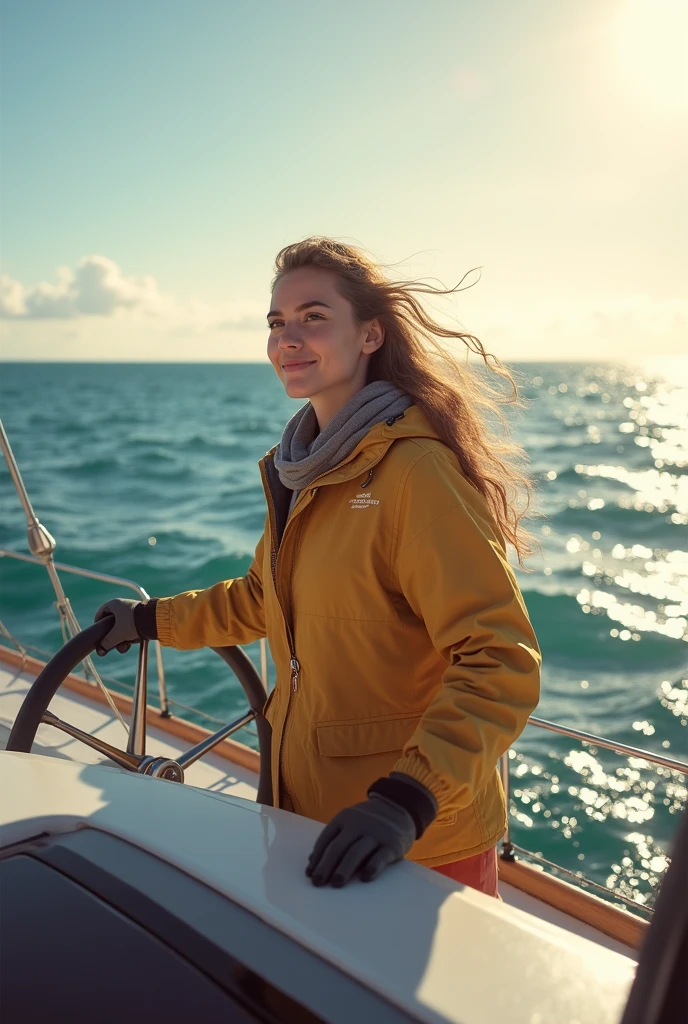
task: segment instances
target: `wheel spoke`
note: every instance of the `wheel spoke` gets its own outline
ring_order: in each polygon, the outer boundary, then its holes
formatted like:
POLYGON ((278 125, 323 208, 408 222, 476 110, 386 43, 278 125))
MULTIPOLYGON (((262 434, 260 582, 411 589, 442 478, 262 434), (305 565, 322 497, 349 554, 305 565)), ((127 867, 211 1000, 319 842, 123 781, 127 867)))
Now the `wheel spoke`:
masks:
POLYGON ((144 757, 120 750, 97 737, 87 733, 80 729, 62 720, 51 712, 46 710, 42 717, 42 723, 50 725, 62 731, 108 757, 120 766, 128 770, 137 771, 144 757))
POLYGON ((177 758, 177 763, 182 769, 186 768, 197 760, 217 745, 221 741, 240 728, 246 725, 256 717, 254 711, 248 710, 243 716, 219 730, 214 734, 206 738, 177 758))
POLYGON ((135 688, 133 698, 131 724, 127 746, 127 753, 140 756, 145 755, 146 734, 147 686, 147 662, 148 640, 141 640, 139 654, 135 688))

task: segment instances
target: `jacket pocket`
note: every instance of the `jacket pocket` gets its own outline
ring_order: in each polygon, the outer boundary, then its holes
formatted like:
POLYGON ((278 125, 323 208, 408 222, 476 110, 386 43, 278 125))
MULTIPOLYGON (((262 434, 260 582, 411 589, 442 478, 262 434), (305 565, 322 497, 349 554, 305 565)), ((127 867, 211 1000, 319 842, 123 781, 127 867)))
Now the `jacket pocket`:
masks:
POLYGON ((320 755, 332 757, 355 757, 397 751, 401 751, 420 721, 422 716, 415 714, 409 714, 405 716, 391 718, 356 721, 325 722, 316 725, 318 749, 320 755))
MULTIPOLYGON (((410 714, 400 717, 359 721, 345 721, 320 723, 316 725, 318 750, 319 754, 328 757, 363 757, 368 755, 400 753, 412 735, 422 716, 417 714, 410 714)), ((439 815, 433 825, 449 825, 457 822, 457 812, 450 810, 439 815)), ((390 766, 379 765, 386 774, 390 766)), ((372 777, 369 782, 375 781, 372 777)))

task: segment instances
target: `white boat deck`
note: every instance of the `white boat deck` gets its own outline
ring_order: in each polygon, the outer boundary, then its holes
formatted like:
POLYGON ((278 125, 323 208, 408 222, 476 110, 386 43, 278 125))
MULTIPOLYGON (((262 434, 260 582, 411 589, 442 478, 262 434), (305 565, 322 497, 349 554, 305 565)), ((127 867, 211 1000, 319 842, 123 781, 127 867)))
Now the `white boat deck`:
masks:
MULTIPOLYGON (((0 789, 0 833, 4 849, 42 834, 62 835, 67 843, 82 829, 97 858, 98 834, 112 835, 169 864, 245 910, 291 941, 406 1013, 404 1018, 427 1024, 618 1024, 634 979, 636 965, 631 960, 408 861, 394 866, 372 885, 351 884, 343 891, 311 886, 302 869, 320 828, 317 823, 289 812, 109 768, 33 754, 1 752, 3 785, 0 789)), ((328 986, 320 981, 318 966, 312 963, 302 980, 321 993, 325 1020, 345 1020, 339 1006, 328 1012, 328 986)), ((257 943, 251 942, 256 969, 271 959, 270 942, 257 943)), ((352 1006, 346 1020, 378 1020, 370 1011, 361 1015, 352 1006)), ((155 887, 155 865, 146 872, 155 887)), ((283 1019, 301 1019, 289 1011, 283 1019)))
MULTIPOLYGON (((108 706, 94 702, 64 688, 55 696, 50 706, 51 711, 65 721, 121 749, 126 748, 126 736, 120 722, 108 706)), ((505 903, 565 931, 587 939, 638 962, 637 951, 586 924, 510 885, 500 882, 499 891, 505 903)), ((249 770, 211 753, 186 770, 186 784, 216 793, 255 800, 257 789, 257 776, 249 770)), ((31 752, 86 764, 113 764, 94 750, 51 726, 41 725, 31 752)), ((32 673, 22 672, 0 663, 0 750, 5 748, 11 727, 34 677, 32 673)), ((182 741, 155 728, 148 728, 146 753, 174 759, 189 746, 182 741)))

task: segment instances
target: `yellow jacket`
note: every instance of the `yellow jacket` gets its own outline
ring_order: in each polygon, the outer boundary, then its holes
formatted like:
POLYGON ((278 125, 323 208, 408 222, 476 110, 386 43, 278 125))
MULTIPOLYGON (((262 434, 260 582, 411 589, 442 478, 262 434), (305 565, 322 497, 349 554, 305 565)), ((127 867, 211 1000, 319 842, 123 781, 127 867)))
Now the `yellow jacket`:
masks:
POLYGON ((247 576, 157 601, 156 622, 160 643, 180 649, 246 644, 267 635, 278 678, 264 710, 272 728, 273 803, 325 823, 343 808, 364 799, 368 785, 393 770, 409 774, 430 789, 438 801, 439 815, 408 855, 429 867, 462 859, 494 846, 506 828, 506 807, 497 761, 521 733, 539 698, 540 651, 499 530, 482 496, 466 480, 453 453, 440 441, 419 407, 411 406, 400 420, 376 424, 348 457, 301 493, 287 519, 289 493, 279 482, 270 451, 260 463, 268 507, 265 529, 247 576))

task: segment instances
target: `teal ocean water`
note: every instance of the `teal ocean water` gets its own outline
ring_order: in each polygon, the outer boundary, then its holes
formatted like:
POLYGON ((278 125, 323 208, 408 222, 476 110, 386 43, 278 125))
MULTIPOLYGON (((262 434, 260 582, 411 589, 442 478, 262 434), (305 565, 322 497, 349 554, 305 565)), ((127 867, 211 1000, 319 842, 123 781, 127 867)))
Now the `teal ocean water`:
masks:
MULTIPOLYGON (((518 577, 545 657, 539 717, 686 760, 688 749, 688 378, 611 365, 546 363, 517 366, 529 404, 513 425, 531 458, 541 516, 531 526, 543 549, 518 577)), ((130 365, 4 364, 0 388, 3 421, 37 514, 56 539, 58 561, 132 579, 157 597, 207 585, 245 573, 264 522, 265 508, 257 461, 279 438, 285 422, 300 404, 287 398, 269 365, 130 365)), ((642 904, 650 905, 687 793, 683 775, 529 726, 511 750, 513 841, 642 904)), ((11 634, 40 651, 53 652, 63 643, 51 586, 43 568, 3 558, 0 618, 11 634)), ((170 696, 226 721, 245 703, 238 685, 213 652, 164 652, 170 696)), ((0 489, 0 547, 26 553, 26 525, 19 501, 6 471, 0 489)), ((89 624, 98 605, 119 592, 111 586, 64 574, 63 582, 82 627, 89 624)), ((124 686, 133 682, 136 658, 111 655, 97 666, 124 686)), ((258 666, 258 645, 247 649, 258 666)))

